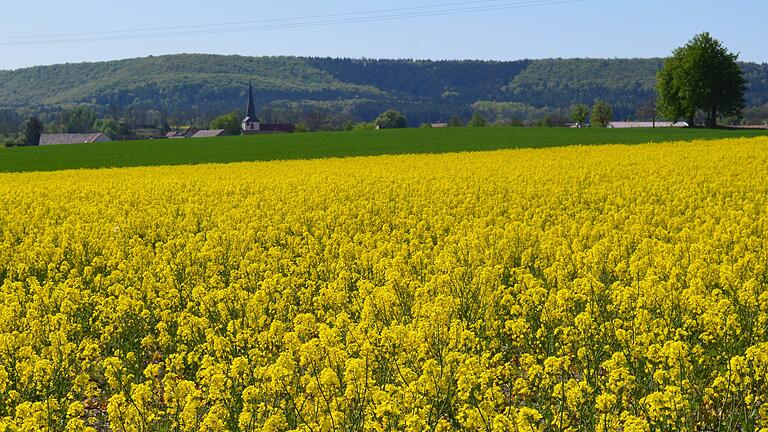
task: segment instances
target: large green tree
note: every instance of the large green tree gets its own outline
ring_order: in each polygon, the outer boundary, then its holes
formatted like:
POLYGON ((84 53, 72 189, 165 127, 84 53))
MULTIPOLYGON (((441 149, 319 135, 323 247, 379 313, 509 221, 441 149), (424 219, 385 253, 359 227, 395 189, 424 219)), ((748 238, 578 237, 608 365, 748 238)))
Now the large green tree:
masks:
POLYGON ((613 110, 612 106, 608 103, 601 100, 597 100, 592 108, 590 118, 592 127, 599 127, 604 128, 608 126, 613 119, 613 110))
POLYGON ((400 128, 407 128, 407 121, 405 116, 396 110, 390 109, 379 115, 375 121, 375 125, 381 129, 400 128))
POLYGON ((241 125, 240 121, 235 113, 228 113, 230 114, 223 115, 216 118, 209 125, 210 129, 223 129, 230 135, 241 135, 241 125))
POLYGON ((577 104, 572 106, 570 112, 570 119, 576 123, 580 126, 584 125, 590 113, 589 107, 584 104, 577 104))
POLYGON ((672 57, 668 59, 658 74, 657 87, 659 111, 665 117, 674 121, 685 118, 692 127, 698 111, 706 116, 706 125, 713 128, 717 126, 717 120, 721 115, 741 117, 745 105, 744 96, 746 89, 746 82, 738 62, 738 54, 732 53, 719 41, 706 32, 695 36, 685 45, 675 50, 672 57))

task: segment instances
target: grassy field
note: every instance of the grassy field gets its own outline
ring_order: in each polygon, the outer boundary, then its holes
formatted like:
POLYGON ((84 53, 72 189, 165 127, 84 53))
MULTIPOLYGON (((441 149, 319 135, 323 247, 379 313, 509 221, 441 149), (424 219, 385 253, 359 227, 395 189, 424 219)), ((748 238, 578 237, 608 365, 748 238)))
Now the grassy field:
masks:
POLYGON ((86 168, 125 167, 303 159, 413 153, 438 153, 519 148, 535 148, 616 143, 625 144, 702 139, 714 139, 768 135, 768 131, 737 130, 673 129, 578 129, 554 128, 457 128, 453 129, 413 129, 378 131, 272 135, 202 139, 139 141, 6 149, 0 152, 0 172, 45 171, 86 168))

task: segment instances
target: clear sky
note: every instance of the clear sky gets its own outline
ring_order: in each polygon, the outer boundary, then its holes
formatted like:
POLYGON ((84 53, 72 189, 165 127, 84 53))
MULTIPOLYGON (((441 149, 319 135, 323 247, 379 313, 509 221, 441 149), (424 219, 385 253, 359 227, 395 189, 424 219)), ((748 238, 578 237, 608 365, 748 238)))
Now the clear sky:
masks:
POLYGON ((279 1, 177 0, 50 0, 24 1, 9 0, 0 7, 0 69, 12 69, 34 65, 106 60, 176 53, 197 53, 389 58, 468 59, 510 60, 526 58, 575 57, 605 57, 612 58, 665 56, 698 32, 708 31, 747 61, 768 62, 767 32, 768 0, 638 0, 586 0, 545 4, 547 0, 479 0, 391 0, 387 2, 364 2, 348 0, 285 0, 279 1), (169 28, 180 26, 199 26, 250 21, 250 23, 211 27, 169 28), (99 34, 72 36, 44 35, 95 32, 99 34), (145 29, 140 32, 104 33, 135 29, 145 29), (374 18, 365 22, 348 22, 362 17, 374 18), (43 44, 25 44, 32 40, 45 40, 43 44), (336 15, 332 17, 296 19, 322 15, 336 15), (182 36, 169 37, 166 33, 187 33, 182 36), (350 13, 380 11, 362 16, 350 13), (401 18, 409 13, 423 16, 401 18), (63 44, 60 39, 78 39, 63 44), (304 24, 322 21, 323 25, 304 24))

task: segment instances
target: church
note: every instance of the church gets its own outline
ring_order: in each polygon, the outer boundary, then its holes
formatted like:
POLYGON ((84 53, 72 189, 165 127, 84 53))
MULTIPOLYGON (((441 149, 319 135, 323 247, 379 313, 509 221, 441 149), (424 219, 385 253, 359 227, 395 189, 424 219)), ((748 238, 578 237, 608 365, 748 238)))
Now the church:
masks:
POLYGON ((252 85, 249 82, 248 100, 245 117, 241 123, 241 128, 244 135, 276 133, 291 133, 295 131, 295 125, 291 124, 273 124, 261 123, 257 116, 256 116, 252 85))

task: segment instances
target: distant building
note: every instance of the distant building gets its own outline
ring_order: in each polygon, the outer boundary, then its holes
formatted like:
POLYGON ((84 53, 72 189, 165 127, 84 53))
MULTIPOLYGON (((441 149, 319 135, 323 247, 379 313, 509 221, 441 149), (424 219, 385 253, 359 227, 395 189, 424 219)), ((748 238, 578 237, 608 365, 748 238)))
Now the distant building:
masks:
POLYGON ((260 131, 260 121, 257 117, 255 113, 255 106, 253 98, 252 86, 249 82, 249 91, 247 107, 246 112, 246 117, 242 120, 241 125, 244 134, 257 133, 260 131))
POLYGON ((42 134, 40 140, 40 145, 53 145, 76 144, 99 142, 109 142, 113 141, 109 137, 102 133, 95 133, 93 134, 42 134))
POLYGON ((654 128, 652 127, 661 128, 685 128, 689 127, 688 123, 684 122, 676 122, 676 123, 665 121, 659 121, 655 122, 610 122, 607 127, 610 128, 654 128))
POLYGON ((446 128, 449 126, 448 123, 431 123, 430 126, 432 128, 446 128))
POLYGON ((252 86, 249 82, 249 90, 247 107, 246 112, 246 116, 241 123, 241 128, 244 134, 248 135, 253 134, 284 133, 290 133, 295 132, 295 124, 273 124, 261 123, 255 112, 255 106, 253 98, 253 93, 252 86))
POLYGON ((294 124, 261 124, 260 127, 259 133, 293 133, 296 129, 294 124))
POLYGON ((200 130, 190 137, 193 138, 204 138, 217 137, 226 136, 229 134, 223 129, 216 129, 214 130, 200 130))
POLYGON ((195 135, 200 129, 191 127, 180 131, 173 131, 166 134, 166 138, 174 139, 181 138, 189 138, 195 135))

